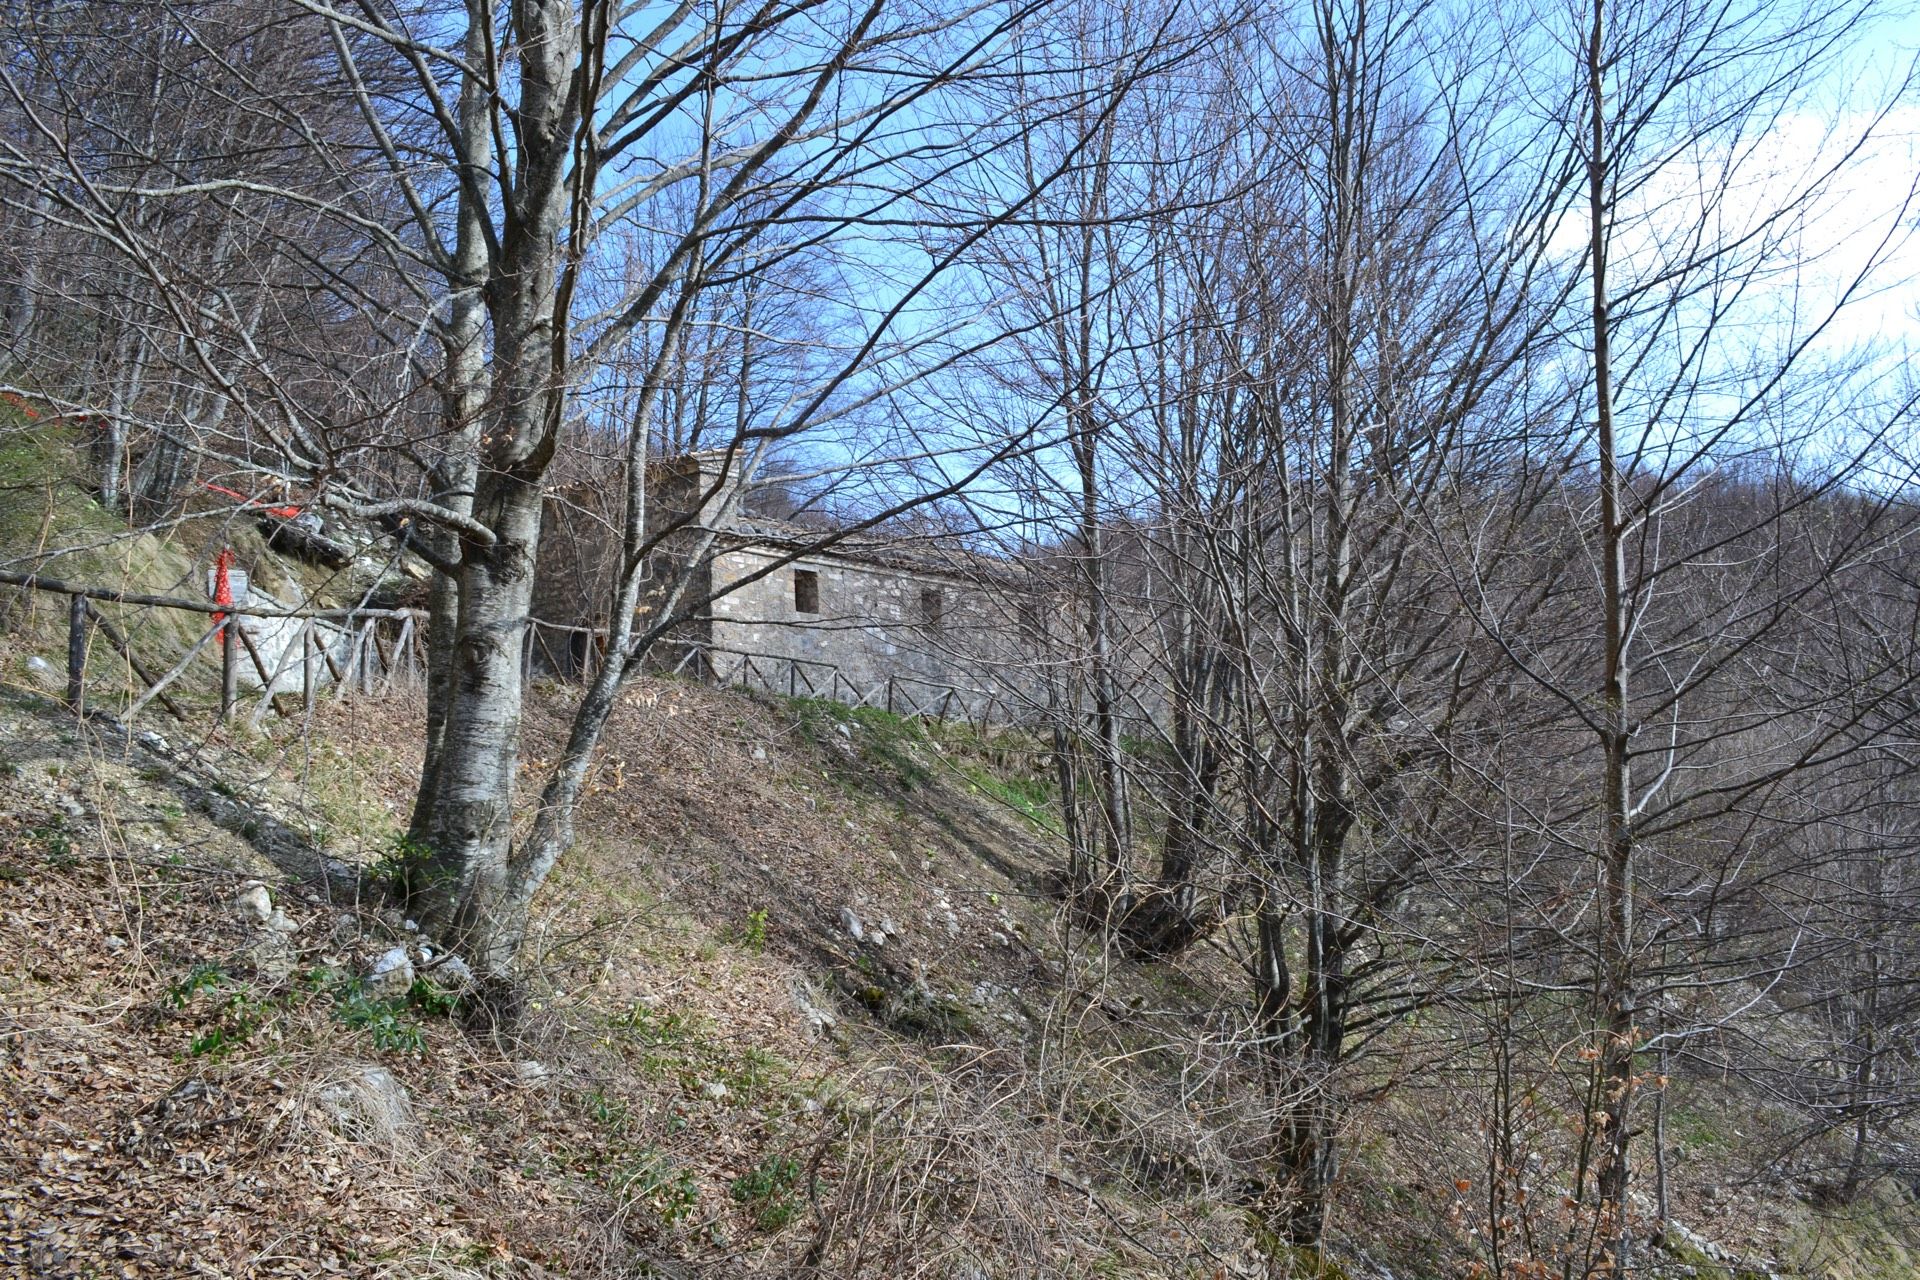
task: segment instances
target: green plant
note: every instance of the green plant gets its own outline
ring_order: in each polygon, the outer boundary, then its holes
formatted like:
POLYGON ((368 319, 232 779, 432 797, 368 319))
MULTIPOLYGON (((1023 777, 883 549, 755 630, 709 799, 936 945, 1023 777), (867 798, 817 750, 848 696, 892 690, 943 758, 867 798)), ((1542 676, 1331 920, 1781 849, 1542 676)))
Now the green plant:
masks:
POLYGON ((741 928, 741 940, 743 945, 756 954, 763 953, 767 942, 767 912, 765 908, 758 908, 748 912, 745 925, 741 928))
POLYGON ((732 1084, 744 1092, 753 1092, 767 1087, 777 1075, 787 1071, 787 1064, 777 1055, 767 1050, 751 1045, 743 1051, 737 1065, 727 1073, 732 1084))
POLYGON ((801 1173, 801 1163, 794 1157, 774 1156, 765 1161, 754 1170, 735 1179, 730 1185, 730 1194, 733 1200, 749 1207, 753 1211, 756 1228, 766 1232, 776 1231, 790 1223, 799 1214, 800 1206, 793 1193, 801 1173))
POLYGON ((323 983, 332 989, 336 1019, 348 1027, 368 1032, 376 1048, 382 1051, 424 1053, 425 1035, 423 1028, 403 1016, 409 1009, 423 1007, 415 1002, 416 991, 425 987, 425 1006, 429 1012, 451 1012, 456 1003, 419 979, 405 996, 394 999, 370 998, 361 979, 338 973, 325 976, 323 983))
POLYGON ((369 877, 383 885, 397 899, 408 902, 452 872, 437 864, 432 847, 404 832, 393 837, 385 850, 368 868, 369 877))
MULTIPOLYGON (((187 1052, 193 1057, 219 1057, 249 1040, 272 1016, 273 1002, 260 998, 243 986, 228 992, 213 1013, 213 1024, 190 1037, 187 1052)), ((184 1011, 201 992, 218 991, 230 978, 218 965, 204 963, 195 966, 182 978, 169 985, 162 996, 163 1002, 174 1010, 184 1011)))
POLYGON ((201 991, 217 988, 226 976, 224 970, 216 964, 203 963, 194 966, 185 977, 170 985, 163 994, 163 1001, 176 1010, 184 1009, 194 996, 201 991))
POLYGON ((637 1153, 634 1162, 616 1177, 616 1191, 627 1199, 645 1204, 655 1212, 663 1224, 671 1226, 687 1218, 697 1205, 698 1187, 690 1171, 679 1167, 672 1157, 649 1146, 637 1153))
POLYGON ((677 1012, 658 1010, 636 1001, 623 1012, 608 1017, 609 1028, 630 1032, 644 1043, 655 1046, 663 1046, 681 1042, 688 1038, 692 1031, 687 1019, 677 1012))
POLYGON ((588 1109, 596 1121, 610 1131, 617 1132, 624 1128, 628 1119, 629 1107, 624 1101, 611 1097, 598 1089, 587 1095, 588 1109))
POLYGON ((57 867, 72 867, 76 861, 72 836, 63 817, 55 816, 44 822, 28 828, 25 833, 27 837, 41 846, 49 863, 57 867))
POLYGON ((1034 778, 1012 778, 996 775, 984 767, 973 765, 965 769, 966 776, 977 790, 1016 812, 1040 829, 1057 832, 1061 829, 1057 808, 1057 790, 1051 782, 1034 778))
POLYGON ((444 991, 427 978, 416 978, 406 994, 405 1001, 408 1006, 430 1017, 450 1017, 457 1011, 460 1001, 458 996, 444 991))

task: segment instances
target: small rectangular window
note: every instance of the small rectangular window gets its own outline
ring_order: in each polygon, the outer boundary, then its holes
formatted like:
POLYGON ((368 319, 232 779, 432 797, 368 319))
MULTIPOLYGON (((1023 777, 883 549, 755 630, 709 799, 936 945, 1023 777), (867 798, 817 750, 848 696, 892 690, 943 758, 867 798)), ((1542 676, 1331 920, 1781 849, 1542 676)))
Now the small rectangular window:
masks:
POLYGON ((799 613, 816 614, 820 612, 819 593, 819 576, 816 571, 804 570, 794 570, 793 583, 794 610, 799 613))
POLYGON ((920 591, 920 611, 922 624, 931 629, 938 629, 941 625, 944 615, 944 602, 941 590, 930 588, 925 588, 920 591))

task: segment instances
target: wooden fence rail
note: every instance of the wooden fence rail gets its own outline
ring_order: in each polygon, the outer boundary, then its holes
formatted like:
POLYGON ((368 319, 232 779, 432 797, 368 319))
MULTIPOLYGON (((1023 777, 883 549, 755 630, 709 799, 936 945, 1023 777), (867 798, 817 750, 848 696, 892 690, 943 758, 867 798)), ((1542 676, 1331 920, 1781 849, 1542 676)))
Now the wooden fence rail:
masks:
MULTIPOLYGON (((128 724, 153 701, 182 722, 189 715, 169 694, 210 644, 219 643, 221 658, 219 720, 228 721, 239 707, 241 663, 247 663, 260 682, 260 698, 248 721, 257 726, 270 709, 285 719, 293 714, 275 700, 284 681, 295 673, 304 711, 311 715, 322 669, 333 686, 335 699, 391 693, 403 679, 410 685, 425 677, 423 611, 384 609, 287 609, 249 604, 228 604, 91 586, 40 575, 0 570, 0 584, 69 597, 67 703, 79 714, 86 713, 86 666, 90 635, 96 630, 126 662, 141 691, 118 718, 128 724), (210 624, 169 669, 157 676, 136 654, 128 638, 94 605, 96 601, 207 616, 210 624), (301 623, 271 666, 240 620, 244 618, 301 623), (400 623, 390 641, 382 635, 380 623, 400 623)), ((865 688, 835 664, 815 659, 728 649, 695 642, 667 641, 660 650, 681 653, 666 671, 720 686, 745 687, 792 697, 822 698, 914 717, 975 722, 984 730, 991 722, 1016 722, 1017 708, 990 690, 910 676, 889 675, 879 684, 865 688)), ((525 639, 525 662, 530 672, 536 653, 551 669, 590 679, 604 662, 605 632, 531 620, 525 639), (566 661, 563 665, 549 638, 550 631, 566 635, 566 661)))
POLYGON ((689 676, 717 686, 745 687, 787 696, 831 699, 853 707, 872 707, 896 714, 936 720, 964 719, 985 729, 991 723, 1019 723, 1018 707, 993 690, 912 676, 888 675, 880 683, 865 687, 834 664, 819 660, 730 649, 684 641, 671 646, 682 650, 677 659, 662 666, 669 674, 689 676))
POLYGON ((0 570, 0 584, 69 597, 66 702, 79 715, 87 712, 86 663, 91 635, 96 629, 125 660, 141 691, 117 718, 128 724, 154 700, 176 719, 184 721, 189 715, 169 694, 211 643, 220 646, 219 720, 229 721, 240 704, 240 663, 247 662, 260 681, 260 699, 249 720, 256 726, 270 708, 284 718, 293 714, 275 700, 298 661, 298 686, 305 712, 312 712, 321 668, 331 677, 337 700, 355 692, 368 697, 392 692, 403 679, 410 685, 425 677, 420 611, 383 609, 287 609, 249 604, 229 604, 97 587, 39 575, 0 570), (169 669, 158 676, 136 655, 128 638, 94 605, 98 601, 207 616, 210 624, 169 669), (271 668, 242 619, 301 623, 293 637, 282 636, 280 653, 271 668), (400 622, 391 644, 382 639, 381 623, 400 622))

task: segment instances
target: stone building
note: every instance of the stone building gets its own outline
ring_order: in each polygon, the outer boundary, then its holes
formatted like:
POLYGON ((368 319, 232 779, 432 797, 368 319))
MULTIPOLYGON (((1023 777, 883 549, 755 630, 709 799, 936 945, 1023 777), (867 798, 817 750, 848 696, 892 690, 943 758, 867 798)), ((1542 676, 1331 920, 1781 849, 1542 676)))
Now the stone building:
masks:
MULTIPOLYGON (((1020 578, 1007 562, 919 540, 849 534, 818 550, 833 532, 753 513, 733 478, 723 473, 724 453, 712 452, 658 462, 649 477, 649 530, 662 538, 647 572, 641 610, 645 623, 668 607, 688 613, 652 651, 658 669, 699 672, 715 681, 896 709, 1015 719, 1022 684, 1020 578), (688 610, 688 605, 712 597, 707 608, 688 610)), ((565 677, 591 669, 618 553, 619 515, 594 487, 582 486, 551 499, 543 532, 532 645, 534 665, 565 677)))

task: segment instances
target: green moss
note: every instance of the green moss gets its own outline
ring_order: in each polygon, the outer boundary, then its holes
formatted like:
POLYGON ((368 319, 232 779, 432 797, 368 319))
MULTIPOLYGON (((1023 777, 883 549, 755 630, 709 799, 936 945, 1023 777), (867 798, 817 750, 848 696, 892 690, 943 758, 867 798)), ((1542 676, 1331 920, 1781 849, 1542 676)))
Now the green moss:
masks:
MULTIPOLYGON (((16 562, 35 562, 47 576, 153 594, 190 594, 196 575, 194 557, 176 542, 129 529, 121 517, 98 504, 78 466, 86 451, 74 430, 58 425, 21 425, 14 409, 15 423, 0 426, 0 556, 16 562)), ((141 659, 164 670, 206 629, 204 615, 103 604, 97 607, 129 640, 141 659)), ((36 647, 65 649, 66 601, 38 594, 24 603, 15 627, 36 647)), ((88 675, 101 697, 130 683, 123 658, 97 634, 89 653, 88 675)))

